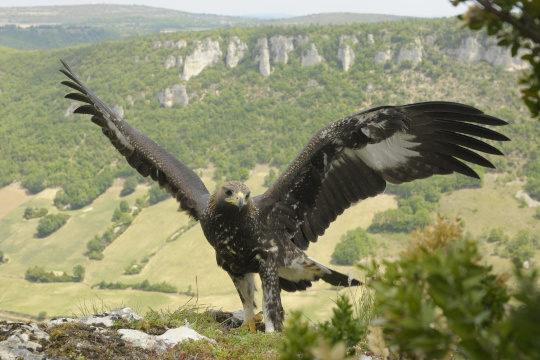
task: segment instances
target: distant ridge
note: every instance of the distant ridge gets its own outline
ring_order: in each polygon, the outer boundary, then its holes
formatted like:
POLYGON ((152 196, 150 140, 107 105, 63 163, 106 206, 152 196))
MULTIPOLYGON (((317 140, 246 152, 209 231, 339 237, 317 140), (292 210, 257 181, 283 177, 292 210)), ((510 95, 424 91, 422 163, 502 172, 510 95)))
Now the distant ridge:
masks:
POLYGON ((304 16, 281 19, 272 22, 273 24, 284 25, 284 26, 291 25, 322 25, 362 23, 392 21, 401 20, 409 17, 392 15, 374 14, 367 14, 343 12, 338 12, 336 13, 329 13, 313 14, 304 16))
POLYGON ((284 14, 267 14, 235 16, 226 16, 210 14, 197 14, 176 10, 137 5, 87 4, 89 5, 13 7, 0 8, 0 46, 22 50, 47 49, 60 48, 136 36, 149 33, 208 30, 217 28, 262 26, 271 24, 281 26, 333 25, 401 20, 405 17, 388 15, 348 13, 326 13, 295 17, 284 14))

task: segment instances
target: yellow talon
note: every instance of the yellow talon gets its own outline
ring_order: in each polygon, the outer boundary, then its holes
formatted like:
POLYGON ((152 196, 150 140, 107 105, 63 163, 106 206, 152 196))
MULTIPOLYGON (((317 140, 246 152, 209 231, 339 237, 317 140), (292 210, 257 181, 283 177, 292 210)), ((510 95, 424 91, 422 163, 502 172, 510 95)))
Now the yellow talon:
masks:
POLYGON ((264 319, 264 317, 262 313, 257 313, 256 315, 255 313, 253 320, 256 322, 262 322, 264 319))
POLYGON ((243 323, 242 326, 244 326, 248 327, 251 333, 256 334, 257 332, 255 322, 255 318, 252 319, 248 321, 243 323))

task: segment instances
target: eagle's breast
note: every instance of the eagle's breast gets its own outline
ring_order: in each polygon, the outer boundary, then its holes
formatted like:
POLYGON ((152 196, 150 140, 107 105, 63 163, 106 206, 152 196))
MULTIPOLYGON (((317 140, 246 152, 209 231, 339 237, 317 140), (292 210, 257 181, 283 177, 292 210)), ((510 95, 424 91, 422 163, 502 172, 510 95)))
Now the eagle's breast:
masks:
POLYGON ((246 212, 224 211, 220 211, 220 209, 214 209, 201 219, 201 225, 206 238, 214 248, 218 256, 225 261, 234 272, 242 273, 253 272, 258 272, 259 268, 259 262, 261 251, 261 239, 255 216, 255 212, 250 211, 246 212))

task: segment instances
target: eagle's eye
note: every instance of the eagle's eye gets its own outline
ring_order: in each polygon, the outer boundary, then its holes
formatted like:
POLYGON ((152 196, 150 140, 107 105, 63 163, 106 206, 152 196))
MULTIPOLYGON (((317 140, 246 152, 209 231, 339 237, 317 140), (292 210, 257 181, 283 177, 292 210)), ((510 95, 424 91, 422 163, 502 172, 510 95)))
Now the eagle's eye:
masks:
POLYGON ((233 193, 232 190, 228 189, 225 190, 225 195, 228 197, 232 196, 233 193))
POLYGON ((245 195, 245 199, 247 200, 249 198, 250 194, 249 193, 245 195))

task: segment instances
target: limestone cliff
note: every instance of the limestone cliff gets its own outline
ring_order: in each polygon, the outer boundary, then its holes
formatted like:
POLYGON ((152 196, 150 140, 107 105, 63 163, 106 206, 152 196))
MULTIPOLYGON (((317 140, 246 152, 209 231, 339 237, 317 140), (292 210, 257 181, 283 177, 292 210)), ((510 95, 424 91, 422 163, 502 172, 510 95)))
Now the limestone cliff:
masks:
POLYGON ((219 42, 207 38, 201 42, 197 42, 195 51, 190 55, 186 56, 183 71, 181 77, 182 80, 188 80, 192 77, 197 75, 207 67, 221 61, 223 54, 220 48, 219 42))
POLYGON ((166 88, 162 91, 157 94, 156 96, 158 100, 164 107, 168 108, 172 107, 175 103, 179 103, 186 107, 189 102, 189 97, 185 85, 181 84, 177 84, 166 88))
POLYGON ((310 49, 307 50, 301 57, 301 65, 304 66, 311 66, 316 65, 324 61, 324 58, 320 55, 319 54, 315 44, 311 44, 310 49))
POLYGON ((269 76, 271 71, 270 66, 270 54, 268 44, 268 40, 265 38, 259 38, 257 42, 257 47, 259 51, 255 59, 259 64, 259 73, 263 76, 269 76))
POLYGON ((230 38, 228 47, 227 52, 226 60, 226 64, 229 68, 233 68, 237 66, 239 62, 243 58, 245 54, 248 50, 248 45, 244 42, 240 40, 236 35, 230 38))
POLYGON ((294 50, 294 44, 293 42, 294 38, 292 37, 279 36, 275 36, 270 38, 270 47, 271 51, 274 55, 273 60, 275 62, 279 62, 288 63, 289 58, 288 53, 294 50))

